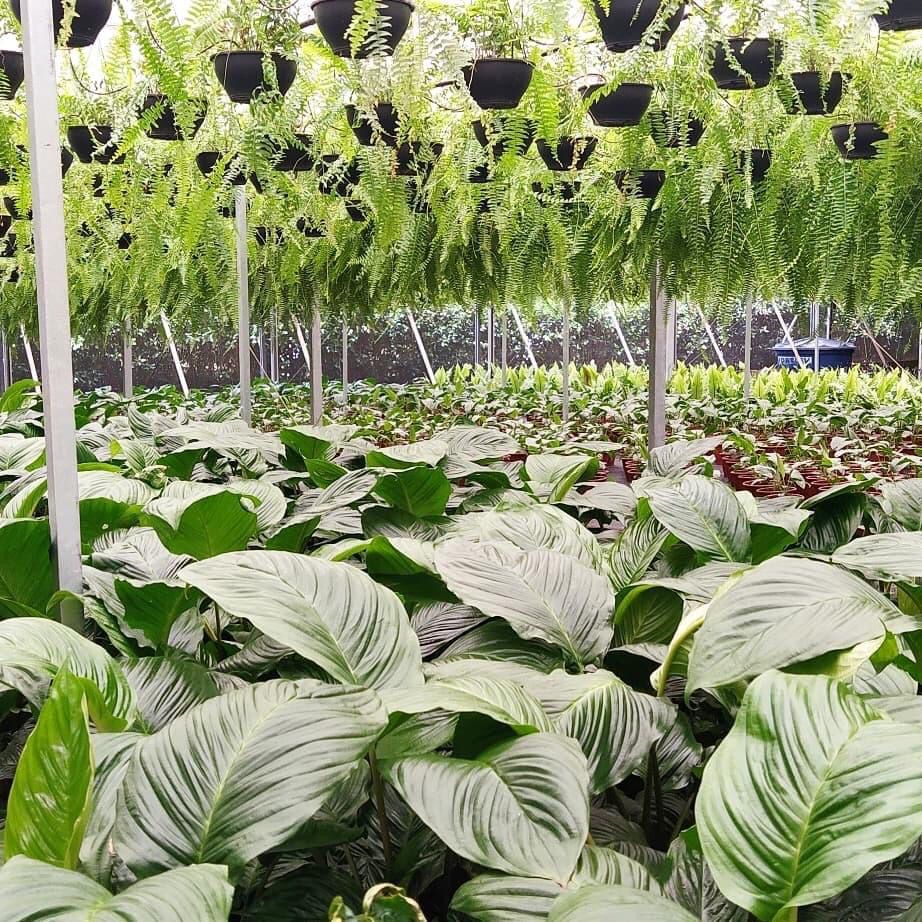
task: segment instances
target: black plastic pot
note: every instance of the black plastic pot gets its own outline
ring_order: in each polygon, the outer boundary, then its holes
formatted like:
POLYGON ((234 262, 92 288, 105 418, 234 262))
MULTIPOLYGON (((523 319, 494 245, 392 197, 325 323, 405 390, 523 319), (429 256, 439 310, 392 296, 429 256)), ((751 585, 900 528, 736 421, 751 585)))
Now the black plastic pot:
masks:
MULTIPOLYGON (((231 100, 237 103, 250 103, 257 94, 268 92, 275 92, 275 87, 266 82, 264 68, 265 53, 261 51, 233 51, 218 53, 212 57, 215 73, 231 100)), ((277 53, 272 53, 271 57, 274 65, 277 87, 280 94, 285 95, 293 84, 297 73, 297 63, 292 60, 277 53)))
POLYGON ((888 139, 889 135, 875 122, 862 122, 858 123, 833 125, 831 129, 833 139, 843 158, 847 160, 865 160, 874 159, 880 153, 876 145, 888 139))
POLYGON ((0 71, 4 77, 0 82, 0 99, 13 99, 24 81, 24 64, 22 52, 13 50, 0 50, 0 71))
POLYGON ((62 178, 66 176, 74 161, 74 154, 67 148, 62 146, 61 150, 62 178))
POLYGON ((104 198, 106 193, 105 175, 98 173, 93 176, 92 181, 93 197, 98 198, 104 198))
POLYGON ((298 219, 296 224, 297 228, 301 234, 308 238, 314 239, 318 239, 325 236, 325 232, 323 228, 318 226, 302 217, 298 219))
POLYGON ((741 91, 767 86, 783 57, 783 44, 779 39, 735 37, 725 42, 717 42, 714 47, 714 60, 711 67, 711 74, 720 90, 741 91))
POLYGON ((822 116, 831 114, 838 106, 842 98, 847 77, 839 71, 832 72, 827 79, 818 71, 803 71, 790 74, 791 87, 783 87, 782 98, 789 115, 805 114, 812 116, 822 116))
POLYGON ((661 170, 645 170, 633 172, 622 170, 615 173, 615 182, 618 188, 624 193, 646 199, 654 199, 659 194, 666 180, 666 172, 661 170))
POLYGON ((511 147, 516 155, 522 156, 526 154, 534 142, 537 131, 537 124, 531 120, 526 120, 522 131, 513 133, 507 130, 508 124, 505 119, 497 118, 495 128, 495 140, 489 135, 485 126, 481 120, 477 120, 472 123, 473 130, 476 138, 483 148, 492 150, 494 159, 500 159, 511 147))
POLYGON ((117 245, 118 249, 123 250, 128 250, 133 242, 133 236, 129 233, 125 232, 118 238, 117 245))
POLYGON ((393 104, 389 102, 380 102, 375 104, 374 109, 380 127, 359 111, 355 105, 345 105, 346 112, 349 125, 360 144, 364 146, 372 146, 377 139, 390 146, 396 146, 399 129, 399 115, 393 104))
POLYGON ((520 103, 531 82, 533 71, 533 65, 527 61, 515 58, 496 58, 488 57, 478 59, 462 69, 465 83, 472 97, 481 109, 493 109, 504 110, 516 108, 520 103))
MULTIPOLYGON (((635 47, 641 43, 647 30, 652 26, 663 4, 663 0, 609 0, 607 14, 603 4, 597 0, 594 4, 595 12, 606 48, 613 52, 625 52, 635 47)), ((652 48, 659 51, 664 49, 679 27, 685 14, 685 4, 683 3, 665 21, 661 29, 653 41, 652 48)))
POLYGON ((355 201, 346 201, 346 211, 351 220, 355 222, 364 222, 367 218, 367 211, 363 205, 355 201))
MULTIPOLYGON (((199 153, 196 157, 197 166, 204 176, 210 176, 214 171, 224 155, 220 152, 211 151, 199 153)), ((224 177, 231 185, 240 186, 245 185, 247 181, 247 174, 242 168, 239 162, 232 158, 224 167, 224 177)))
POLYGON ((6 237, 12 227, 13 221, 13 216, 6 214, 0 214, 0 238, 6 237))
POLYGON ((311 136, 306 134, 294 134, 296 142, 279 149, 279 156, 274 165, 275 170, 282 172, 290 172, 297 173, 310 171, 314 167, 315 159, 311 152, 312 140, 311 136))
POLYGON ((677 118, 662 110, 658 110, 650 114, 650 128, 652 137, 658 146, 670 149, 676 149, 684 147, 694 147, 698 145, 705 131, 705 126, 702 120, 693 114, 689 114, 684 118, 677 118))
POLYGON ((236 213, 234 207, 227 205, 220 205, 217 210, 219 215, 224 218, 234 218, 236 213))
POLYGON ((4 168, 0 168, 0 186, 5 186, 9 184, 12 180, 12 176, 9 170, 4 168))
POLYGON ((86 163, 110 164, 124 162, 125 154, 118 154, 117 144, 113 143, 113 127, 95 125, 93 126, 73 126, 67 129, 68 143, 81 162, 86 163))
MULTIPOLYGON (((597 97, 589 106, 589 114, 595 124, 601 127, 625 127, 638 125, 649 107, 653 92, 653 86, 647 84, 623 83, 612 90, 597 97)), ((604 84, 595 84, 582 88, 583 98, 589 98, 604 84)))
MULTIPOLYGON (((75 0, 75 14, 72 21, 71 34, 67 42, 68 48, 84 48, 92 45, 108 21, 112 12, 113 0, 75 0)), ((52 8, 56 39, 59 40, 64 20, 64 0, 52 0, 52 8)), ((10 0, 10 7, 21 24, 21 0, 10 0)))
POLYGON ((485 165, 481 165, 474 168, 468 175, 468 181, 473 184, 484 184, 490 182, 492 179, 491 173, 489 167, 485 165))
POLYGON ((0 246, 0 256, 7 258, 15 256, 18 248, 17 243, 17 234, 10 233, 4 237, 0 246))
POLYGON ((597 147, 598 139, 590 136, 584 137, 565 136, 558 139, 556 145, 551 145, 543 139, 539 139, 537 143, 538 152, 548 169, 555 172, 563 172, 583 169, 586 165, 597 147))
POLYGON ((395 169, 396 175, 408 177, 424 176, 431 172, 433 164, 423 156, 423 145, 419 142, 404 142, 397 148, 395 157, 396 165, 395 169))
POLYGON ((882 31, 904 31, 918 29, 922 29, 922 4, 917 0, 891 0, 887 13, 875 14, 874 18, 882 31))
MULTIPOLYGON (((177 120, 175 110, 167 97, 162 94, 150 94, 145 99, 139 111, 140 116, 156 107, 162 106, 161 113, 146 131, 147 136, 155 140, 171 141, 186 140, 187 137, 181 125, 177 120)), ((195 137, 204 121, 208 105, 204 99, 199 102, 197 113, 191 127, 190 139, 195 137)))
POLYGON ((322 173, 319 185, 320 190, 323 194, 334 195, 344 198, 348 198, 361 179, 361 168, 357 161, 351 161, 343 167, 340 162, 342 158, 336 157, 332 163, 325 161, 322 165, 322 173))
MULTIPOLYGON (((318 29, 335 54, 341 57, 353 57, 351 44, 348 34, 355 12, 356 0, 312 0, 312 10, 318 29)), ((355 58, 363 59, 375 52, 382 52, 389 55, 393 53, 406 32, 414 9, 413 3, 408 0, 378 0, 379 14, 382 20, 380 31, 383 35, 376 41, 372 35, 359 48, 355 58)))
POLYGON ((765 180, 772 163, 772 152, 768 149, 752 149, 739 152, 738 161, 740 170, 745 173, 748 168, 753 185, 765 180))
POLYGON ((259 246, 264 246, 271 242, 277 245, 284 243, 284 236, 281 228, 275 227, 258 226, 254 228, 254 237, 259 246))
POLYGON ((259 176, 255 172, 251 172, 248 176, 249 181, 258 194, 264 194, 265 188, 259 176))

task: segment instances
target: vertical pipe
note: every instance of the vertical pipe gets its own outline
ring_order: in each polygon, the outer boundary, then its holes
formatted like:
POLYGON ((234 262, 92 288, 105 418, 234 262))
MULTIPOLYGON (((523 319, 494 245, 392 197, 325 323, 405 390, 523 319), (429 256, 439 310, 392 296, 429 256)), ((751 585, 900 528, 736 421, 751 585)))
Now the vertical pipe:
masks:
POLYGON ((834 306, 831 301, 827 307, 826 320, 826 338, 831 340, 832 330, 832 323, 834 306))
POLYGON ((531 344, 520 315, 516 307, 511 307, 512 314, 517 326, 518 331, 524 346, 529 362, 533 369, 537 369, 538 365, 531 344))
POLYGON ((565 425, 569 423, 570 413, 570 330, 569 315, 570 311, 569 302, 565 302, 563 309, 562 338, 562 418, 565 425))
POLYGON ((21 337, 24 351, 31 379, 36 381, 40 381, 40 376, 30 341, 25 331, 24 325, 21 325, 21 337))
POLYGON ((820 370, 820 326, 821 308, 819 304, 813 305, 814 315, 813 321, 814 341, 814 355, 813 370, 818 373, 820 370))
MULTIPOLYGON (((59 123, 52 8, 52 0, 33 0, 22 5, 22 24, 33 212, 33 227, 40 344, 45 375, 43 389, 49 517, 58 589, 77 593, 83 589, 74 407, 73 371, 59 123)), ((60 606, 61 621, 79 631, 84 626, 80 604, 67 601, 60 606)))
POLYGON ((0 393, 6 390, 12 383, 10 353, 6 333, 5 331, 0 331, 0 393))
POLYGON ((265 332, 264 325, 260 324, 258 328, 258 355, 257 359, 261 377, 266 378, 270 377, 267 367, 267 359, 265 343, 265 332))
POLYGON ((434 383, 435 379, 434 372, 426 349, 419 331, 412 309, 408 308, 406 312, 411 329, 415 339, 420 356, 423 362, 428 379, 430 383, 434 383))
POLYGON ((667 337, 669 332, 668 311, 664 290, 661 285, 658 264, 651 273, 649 302, 649 343, 648 428, 648 446, 650 450, 664 445, 666 438, 666 392, 668 373, 668 348, 667 337))
POLYGON ((665 299, 665 321, 666 325, 665 336, 667 363, 667 384, 675 370, 677 359, 677 302, 673 299, 665 299))
POLYGON ((743 381, 744 397, 747 413, 751 398, 752 380, 752 345, 753 323, 753 303, 751 294, 746 296, 745 303, 744 368, 743 373, 743 381))
POLYGON ((165 312, 161 311, 160 315, 162 325, 183 395, 187 398, 189 397, 189 388, 172 332, 171 326, 165 312))
POLYGON ((628 344, 617 313, 617 307, 611 302, 611 309, 614 326, 622 348, 627 359, 628 365, 634 367, 636 363, 628 344))
POLYGON ((270 353, 269 357, 271 381, 276 385, 279 380, 279 352, 278 329, 278 315, 277 310, 274 306, 271 311, 270 322, 270 353))
MULTIPOLYGON (((920 324, 918 344, 917 367, 917 376, 922 379, 922 322, 920 324)), ((8 357, 8 351, 7 353, 7 359, 8 357)))
POLYGON ((123 395, 128 399, 132 398, 134 390, 133 379, 133 342, 132 329, 130 320, 126 320, 122 332, 123 381, 123 395))
POLYGON ((240 394, 240 410, 242 419, 250 426, 252 422, 251 340, 248 255, 248 230, 247 201, 245 187, 237 186, 234 191, 235 206, 236 265, 238 289, 238 363, 240 394))
POLYGON ((349 358, 348 354, 349 338, 349 329, 347 320, 344 318, 342 327, 342 402, 344 405, 348 403, 349 395, 349 358))
POLYGON ((324 410, 323 401, 322 346, 322 318, 319 308, 315 305, 312 315, 310 346, 311 358, 311 420, 313 425, 321 425, 324 410))
POLYGON ((487 367, 490 373, 493 373, 495 366, 495 311, 492 305, 488 308, 487 329, 487 367))
POLYGON ((508 309, 503 311, 501 319, 501 378, 503 386, 507 384, 508 362, 508 309))
POLYGON ((473 363, 475 368, 480 366, 480 317, 479 307, 474 309, 473 328, 473 363))

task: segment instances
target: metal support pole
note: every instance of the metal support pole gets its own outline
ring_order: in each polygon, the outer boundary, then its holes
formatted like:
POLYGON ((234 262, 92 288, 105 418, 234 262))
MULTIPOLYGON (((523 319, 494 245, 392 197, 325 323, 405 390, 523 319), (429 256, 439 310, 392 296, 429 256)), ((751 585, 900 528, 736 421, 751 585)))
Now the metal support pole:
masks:
POLYGON ((132 330, 130 320, 126 320, 122 332, 123 381, 123 395, 129 399, 133 396, 134 389, 133 380, 133 341, 132 330))
POLYGON ((480 319, 479 308, 474 310, 473 331, 474 340, 473 345, 473 361, 474 367, 480 367, 480 319))
POLYGON ((752 381, 752 345, 753 323, 753 306, 752 297, 747 295, 744 308, 745 314, 744 358, 743 381, 744 399, 748 412, 748 406, 751 399, 752 381))
POLYGON ((700 306, 696 305, 697 312, 701 320, 707 335, 714 350, 720 364, 723 368, 727 367, 725 356, 715 336, 712 328, 704 313, 700 306))
POLYGON ((323 403, 322 346, 322 318, 319 308, 315 306, 312 313, 310 347, 311 359, 310 363, 311 391, 311 420, 313 425, 321 425, 324 410, 323 403))
POLYGON ((813 338, 814 354, 813 369, 816 373, 820 371, 820 325, 821 309, 819 304, 814 304, 812 308, 813 312, 813 320, 812 324, 813 330, 813 338))
POLYGON ((160 317, 162 325, 183 395, 187 398, 189 397, 189 388, 177 349, 170 324, 165 312, 161 311, 160 317))
MULTIPOLYGON (((62 175, 52 0, 35 0, 22 4, 22 23, 32 195, 34 247, 40 345, 45 378, 42 389, 43 399, 50 526, 58 589, 80 594, 83 589, 74 407, 73 370, 62 175)), ((70 601, 60 604, 61 622, 79 631, 84 627, 80 604, 70 601)))
POLYGON ((569 303, 565 303, 563 310, 562 337, 562 420, 565 425, 569 423, 570 411, 570 336, 569 313, 569 303))
POLYGON ((831 302, 827 307, 826 320, 826 338, 831 340, 832 330, 832 323, 834 306, 831 302))
POLYGON ((510 308, 525 349, 530 365, 537 370, 538 364, 534 355, 530 341, 521 318, 517 309, 514 306, 510 308))
POLYGON ((258 331, 258 352, 257 359, 261 377, 266 378, 270 377, 267 367, 267 360, 265 344, 265 333, 264 326, 260 325, 258 331))
POLYGON ((36 381, 40 381, 40 376, 30 341, 25 331, 24 325, 21 325, 21 338, 31 378, 36 381))
POLYGON ((508 365, 508 309, 503 311, 501 318, 501 379, 504 387, 507 381, 508 365))
POLYGON ((5 331, 0 331, 0 392, 5 391, 12 383, 12 372, 9 347, 5 331))
POLYGON ((310 374, 311 364, 310 353, 307 344, 302 325, 296 316, 294 322, 295 329, 301 352, 304 359, 308 375, 310 374))
POLYGON ((650 450, 664 445, 666 438, 666 395, 669 372, 668 363, 668 338, 670 331, 668 304, 659 278, 659 265, 651 273, 649 304, 649 347, 648 424, 648 446, 650 450))
POLYGON ((407 308, 407 317, 416 342, 419 353, 424 365, 427 376, 430 383, 434 383, 435 379, 434 372, 426 349, 420 334, 415 318, 411 309, 407 308))
POLYGON ((775 301, 772 301, 773 310, 782 329, 784 336, 786 342, 791 349, 801 370, 805 370, 806 366, 793 338, 791 331, 784 319, 775 301))
POLYGON ((492 375, 495 368, 495 311, 492 305, 488 308, 487 329, 487 367, 492 375))
POLYGON ((238 356, 241 417, 249 426, 252 422, 251 335, 248 258, 248 224, 246 191, 241 185, 234 190, 235 204, 235 224, 238 297, 238 356))
POLYGON ((629 366, 635 366, 636 362, 630 349, 623 331, 617 312, 617 308, 614 303, 610 303, 611 312, 613 321, 617 335, 628 362, 629 366))
POLYGON ((349 330, 347 321, 344 318, 342 326, 342 359, 341 363, 342 371, 342 402, 344 405, 348 403, 349 395, 349 369, 348 358, 349 330))
POLYGON ((277 384, 279 380, 279 352, 278 329, 278 318, 277 309, 273 307, 271 311, 270 324, 270 348, 269 352, 270 374, 270 378, 273 383, 277 384))
POLYGON ((667 299, 666 304, 666 335, 667 365, 667 387, 668 382, 675 370, 677 362, 677 304, 675 300, 667 299))
MULTIPOLYGON (((918 342, 917 369, 917 376, 922 379, 922 323, 920 323, 919 337, 918 342)), ((8 351, 7 353, 7 360, 8 358, 8 351)))

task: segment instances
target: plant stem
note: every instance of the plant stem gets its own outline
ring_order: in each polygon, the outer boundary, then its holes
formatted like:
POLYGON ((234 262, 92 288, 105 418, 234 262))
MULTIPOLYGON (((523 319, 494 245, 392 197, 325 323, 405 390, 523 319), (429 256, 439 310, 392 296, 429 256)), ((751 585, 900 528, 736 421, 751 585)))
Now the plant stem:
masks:
POLYGON ((392 852, 389 825, 386 813, 386 809, 383 780, 380 774, 375 753, 371 752, 369 756, 372 779, 372 783, 376 809, 381 837, 385 866, 385 879, 389 877, 392 865, 392 852))
POLYGON ((657 697, 665 697, 669 674, 673 663, 679 651, 685 642, 698 631, 704 622, 707 606, 703 606, 680 627, 669 646, 666 657, 660 668, 659 680, 657 684, 657 697))

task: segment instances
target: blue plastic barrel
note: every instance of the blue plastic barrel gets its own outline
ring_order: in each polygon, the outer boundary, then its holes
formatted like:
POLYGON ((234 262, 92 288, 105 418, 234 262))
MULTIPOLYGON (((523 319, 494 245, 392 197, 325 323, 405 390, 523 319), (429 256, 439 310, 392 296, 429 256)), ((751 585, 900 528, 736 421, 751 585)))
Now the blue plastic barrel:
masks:
MULTIPOLYGON (((819 369, 843 369, 852 367, 855 344, 821 337, 819 341, 819 369)), ((800 367, 794 351, 786 341, 773 346, 777 366, 795 369, 800 367)), ((796 347, 805 368, 814 369, 816 341, 813 337, 796 341, 796 347)))

